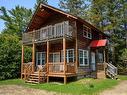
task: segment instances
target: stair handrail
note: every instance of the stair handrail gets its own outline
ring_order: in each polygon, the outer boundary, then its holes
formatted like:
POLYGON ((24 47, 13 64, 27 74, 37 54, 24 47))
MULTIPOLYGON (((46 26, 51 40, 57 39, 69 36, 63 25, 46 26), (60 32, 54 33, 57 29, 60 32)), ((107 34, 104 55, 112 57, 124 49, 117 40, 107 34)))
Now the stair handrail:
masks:
MULTIPOLYGON (((38 81, 39 83, 41 79, 41 75, 44 71, 46 67, 46 63, 45 65, 42 66, 42 65, 38 65, 38 71, 39 72, 38 74, 39 80, 38 81), (40 66, 42 67, 40 68, 39 69, 40 66)), ((44 78, 46 76, 44 73, 44 78)))
POLYGON ((116 76, 117 74, 117 67, 110 63, 107 63, 107 71, 111 73, 116 76))

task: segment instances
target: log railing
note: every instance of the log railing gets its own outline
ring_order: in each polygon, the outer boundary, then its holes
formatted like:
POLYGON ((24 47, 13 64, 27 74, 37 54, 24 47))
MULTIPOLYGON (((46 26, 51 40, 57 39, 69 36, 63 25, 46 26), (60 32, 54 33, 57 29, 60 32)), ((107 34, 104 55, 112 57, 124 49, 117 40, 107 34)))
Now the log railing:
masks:
POLYGON ((25 80, 31 75, 32 71, 32 62, 28 62, 30 63, 23 63, 23 69, 22 74, 24 74, 24 78, 25 80))
POLYGON ((71 23, 68 21, 63 21, 63 22, 55 24, 56 25, 51 25, 44 27, 43 27, 40 29, 25 33, 23 33, 22 39, 23 43, 29 43, 27 42, 37 41, 35 42, 39 41, 42 41, 48 39, 52 39, 65 36, 68 37, 74 37, 75 33, 74 35, 75 29, 74 31, 75 28, 74 23, 71 22, 71 23))
MULTIPOLYGON (((62 62, 58 62, 56 63, 50 63, 48 64, 49 68, 49 73, 64 73, 64 68, 65 70, 64 65, 64 63, 62 62)), ((75 71, 75 67, 74 63, 67 63, 66 66, 66 73, 77 73, 75 71)))

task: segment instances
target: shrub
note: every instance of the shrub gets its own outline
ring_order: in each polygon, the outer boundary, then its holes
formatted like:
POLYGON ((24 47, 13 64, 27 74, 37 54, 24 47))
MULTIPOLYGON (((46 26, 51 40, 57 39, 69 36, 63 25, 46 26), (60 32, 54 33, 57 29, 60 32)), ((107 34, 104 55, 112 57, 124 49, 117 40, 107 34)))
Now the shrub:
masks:
MULTIPOLYGON (((20 71, 21 57, 21 44, 18 36, 14 35, 4 34, 0 34, 0 80, 4 79, 15 78, 19 76, 20 75, 20 71)), ((31 60, 30 59, 31 53, 29 52, 31 52, 30 48, 26 48, 25 51, 26 52, 25 57, 25 61, 31 60)))

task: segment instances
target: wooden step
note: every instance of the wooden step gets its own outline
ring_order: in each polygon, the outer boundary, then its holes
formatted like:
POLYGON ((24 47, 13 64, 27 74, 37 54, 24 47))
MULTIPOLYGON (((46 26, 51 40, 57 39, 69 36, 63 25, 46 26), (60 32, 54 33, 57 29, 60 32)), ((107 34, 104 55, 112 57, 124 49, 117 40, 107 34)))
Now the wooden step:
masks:
MULTIPOLYGON (((29 76, 38 76, 40 75, 37 73, 34 73, 29 76)), ((47 76, 46 75, 46 73, 44 73, 41 75, 39 76, 47 76)))
POLYGON ((31 78, 28 80, 33 81, 38 81, 40 79, 31 79, 31 78))
POLYGON ((39 82, 35 81, 27 80, 24 82, 28 83, 39 84, 39 82))
MULTIPOLYGON (((38 79, 39 79, 39 77, 37 76, 29 76, 29 78, 38 79)), ((41 76, 40 78, 43 78, 45 77, 41 76)))

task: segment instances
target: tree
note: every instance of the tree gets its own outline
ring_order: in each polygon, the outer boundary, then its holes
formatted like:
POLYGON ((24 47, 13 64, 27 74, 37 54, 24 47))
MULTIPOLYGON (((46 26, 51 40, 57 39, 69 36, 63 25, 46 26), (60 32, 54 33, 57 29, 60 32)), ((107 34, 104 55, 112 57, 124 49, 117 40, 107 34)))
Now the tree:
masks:
MULTIPOLYGON (((19 37, 16 35, 4 34, 0 34, 0 80, 5 79, 13 78, 17 78, 20 74, 21 56, 21 44, 19 40, 19 37)), ((31 51, 32 51, 31 49, 26 47, 25 50, 25 62, 27 62, 31 60, 31 51)))
POLYGON ((127 17, 126 15, 127 1, 125 0, 114 0, 116 1, 108 0, 92 0, 91 4, 91 8, 89 13, 91 22, 96 26, 102 30, 104 32, 110 35, 111 36, 111 40, 116 44, 114 44, 115 52, 115 60, 116 58, 115 62, 118 62, 120 59, 120 57, 122 49, 124 49, 125 45, 125 38, 127 27, 127 19, 126 21, 127 17))
POLYGON ((27 25, 31 18, 32 14, 32 10, 31 9, 27 9, 23 7, 16 6, 14 9, 8 10, 7 10, 3 7, 0 8, 0 10, 2 14, 1 16, 0 14, 0 19, 2 19, 5 23, 5 27, 3 31, 2 32, 4 33, 18 35, 20 38, 21 39, 22 32, 25 31, 27 25))
POLYGON ((87 0, 60 0, 59 7, 60 5, 60 8, 67 12, 77 16, 83 17, 85 12, 88 7, 89 3, 88 5, 85 1, 89 1, 87 0))
POLYGON ((36 0, 36 3, 34 8, 36 9, 40 2, 41 3, 48 4, 48 0, 36 0))
POLYGON ((120 57, 121 60, 124 61, 126 60, 127 62, 127 49, 123 49, 122 52, 121 56, 120 57))

